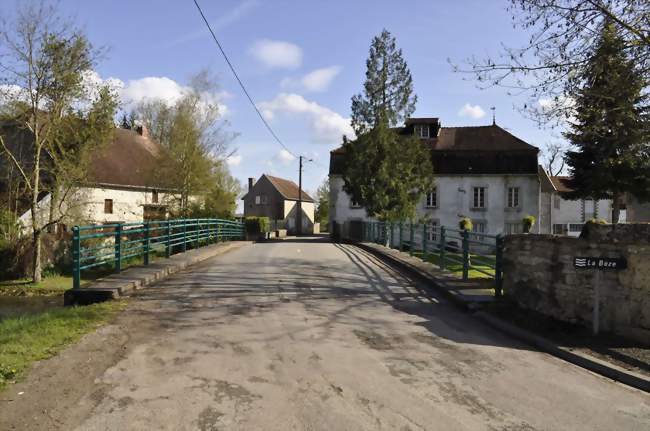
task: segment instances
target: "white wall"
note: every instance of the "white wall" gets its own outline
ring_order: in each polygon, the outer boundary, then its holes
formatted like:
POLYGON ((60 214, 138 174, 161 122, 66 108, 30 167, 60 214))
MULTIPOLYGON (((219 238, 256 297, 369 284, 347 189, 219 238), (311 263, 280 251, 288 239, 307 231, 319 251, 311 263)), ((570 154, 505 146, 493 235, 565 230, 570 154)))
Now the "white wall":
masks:
MULTIPOLYGON (((521 223, 524 216, 531 215, 539 220, 539 210, 540 188, 538 176, 534 175, 448 175, 436 176, 437 196, 437 208, 425 208, 425 199, 418 205, 417 212, 420 217, 426 216, 444 226, 455 228, 461 216, 470 217, 473 221, 486 223, 487 233, 492 234, 504 233, 505 223, 521 223), (472 209, 473 187, 487 187, 486 209, 472 209), (519 187, 519 207, 515 209, 506 208, 507 187, 519 187)), ((350 208, 350 198, 343 190, 343 179, 337 175, 331 175, 330 180, 330 220, 339 223, 351 220, 368 220, 364 209, 350 208)), ((536 232, 540 229, 538 224, 532 229, 536 232)))
MULTIPOLYGON (((61 222, 65 224, 102 224, 110 222, 143 222, 145 204, 152 204, 152 191, 128 189, 82 187, 76 189, 58 214, 62 213, 66 215, 61 222), (104 211, 105 199, 113 199, 113 213, 107 215, 104 211)), ((48 195, 39 202, 38 216, 41 224, 48 219, 50 208, 50 199, 48 195)), ((28 211, 21 216, 21 221, 25 229, 31 229, 31 211, 28 211)), ((158 204, 168 203, 174 199, 174 195, 158 192, 158 204)))
MULTIPOLYGON (((603 219, 611 224, 611 212, 612 200, 606 199, 596 201, 590 200, 586 201, 580 200, 568 200, 561 198, 557 192, 553 192, 550 197, 551 203, 550 209, 552 225, 560 224, 565 225, 580 225, 593 218, 603 219), (556 204, 559 203, 559 208, 556 204)), ((581 233, 577 228, 571 232, 564 232, 571 236, 577 236, 581 233)), ((551 231, 547 233, 553 233, 553 229, 551 231)))

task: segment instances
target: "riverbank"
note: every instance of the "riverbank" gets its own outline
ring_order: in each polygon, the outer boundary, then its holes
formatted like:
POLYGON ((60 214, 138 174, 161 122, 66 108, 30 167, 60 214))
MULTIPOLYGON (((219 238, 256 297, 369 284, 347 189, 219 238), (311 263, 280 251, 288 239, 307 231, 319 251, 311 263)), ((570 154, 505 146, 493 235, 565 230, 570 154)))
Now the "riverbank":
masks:
POLYGON ((6 318, 0 321, 0 390, 9 384, 19 379, 33 362, 45 359, 55 355, 65 347, 79 340, 82 336, 109 321, 126 306, 126 300, 109 302, 82 307, 69 307, 56 309, 37 314, 6 318))

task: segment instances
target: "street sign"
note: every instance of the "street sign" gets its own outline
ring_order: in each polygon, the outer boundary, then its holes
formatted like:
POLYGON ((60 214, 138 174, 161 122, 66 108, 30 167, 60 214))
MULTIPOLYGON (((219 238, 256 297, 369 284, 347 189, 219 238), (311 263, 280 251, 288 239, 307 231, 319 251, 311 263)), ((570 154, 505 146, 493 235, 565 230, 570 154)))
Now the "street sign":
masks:
POLYGON ((599 333, 600 319, 600 310, 601 306, 600 302, 600 271, 605 270, 623 270, 627 268, 627 260, 623 258, 593 257, 574 257, 573 265, 577 269, 591 269, 596 270, 595 278, 593 286, 594 290, 592 321, 592 331, 595 336, 599 333))
POLYGON ((612 270, 622 270, 627 268, 627 263, 626 259, 620 258, 596 257, 574 257, 574 267, 580 269, 612 270))

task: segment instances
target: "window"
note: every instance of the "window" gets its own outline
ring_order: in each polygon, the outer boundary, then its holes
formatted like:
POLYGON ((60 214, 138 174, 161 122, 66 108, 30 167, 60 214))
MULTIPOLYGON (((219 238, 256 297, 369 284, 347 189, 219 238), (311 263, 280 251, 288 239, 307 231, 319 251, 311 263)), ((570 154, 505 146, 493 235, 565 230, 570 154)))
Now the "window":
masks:
POLYGON ((152 193, 152 203, 159 203, 159 197, 158 192, 157 190, 153 190, 152 193))
POLYGON ((428 224, 427 229, 427 241, 434 242, 438 241, 438 237, 437 235, 439 227, 439 223, 437 220, 433 220, 428 224))
POLYGON ((518 208, 519 206, 519 187, 508 187, 507 192, 507 207, 510 208, 518 208))
POLYGON ((474 187, 473 190, 473 203, 472 207, 475 208, 485 208, 485 200, 486 188, 484 187, 474 187))
POLYGON ((523 224, 521 223, 506 223, 505 226, 505 234, 509 235, 522 233, 523 229, 523 224))
POLYGON ((554 208, 556 209, 560 209, 561 201, 561 199, 559 195, 555 195, 554 198, 554 208))
POLYGON ((564 224, 553 224, 553 234, 556 235, 565 235, 566 233, 564 224))
POLYGON ((104 202, 104 213, 107 214, 113 214, 113 200, 111 199, 105 199, 104 202))
POLYGON ((437 206, 437 188, 434 188, 431 192, 427 193, 426 198, 426 207, 429 208, 436 208, 437 206))
POLYGON ((255 203, 256 205, 260 205, 261 203, 261 196, 259 195, 258 194, 255 198, 255 203))
POLYGON ((350 201, 350 208, 352 208, 356 209, 361 208, 361 205, 355 201, 355 200, 351 198, 350 201))
POLYGON ((579 223, 571 223, 573 224, 569 224, 569 228, 568 231, 571 232, 575 233, 576 232, 581 232, 583 227, 583 224, 579 223))
POLYGON ((429 125, 415 125, 414 128, 415 136, 420 138, 422 139, 426 139, 430 137, 430 130, 429 125))
MULTIPOLYGON (((473 233, 484 234, 487 232, 487 223, 485 222, 474 222, 472 227, 472 231, 473 233)), ((475 240, 482 240, 483 238, 482 236, 476 235, 474 237, 475 240)))
POLYGON ((267 195, 261 195, 261 204, 264 205, 268 204, 268 199, 267 195))

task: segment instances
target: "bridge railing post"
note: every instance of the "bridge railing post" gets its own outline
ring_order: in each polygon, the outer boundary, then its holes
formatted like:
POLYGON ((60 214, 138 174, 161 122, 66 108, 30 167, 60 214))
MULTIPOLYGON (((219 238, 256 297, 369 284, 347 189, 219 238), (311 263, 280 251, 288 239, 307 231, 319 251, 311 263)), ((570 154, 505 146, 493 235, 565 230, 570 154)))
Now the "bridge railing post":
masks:
POLYGON ((422 236, 422 259, 427 262, 427 223, 425 223, 427 222, 423 223, 422 236))
POLYGON ((121 273, 121 263, 122 257, 121 259, 122 252, 121 248, 122 230, 122 225, 120 222, 115 229, 115 240, 114 238, 115 246, 115 269, 117 273, 121 273))
POLYGON ((445 258, 446 238, 445 227, 441 225, 440 229, 439 248, 439 266, 441 270, 445 270, 445 258))
POLYGON ((143 224, 144 230, 144 254, 143 258, 144 262, 144 265, 149 265, 150 242, 150 226, 149 222, 147 222, 143 224))
POLYGON ((80 235, 80 231, 79 226, 74 226, 73 229, 72 249, 73 265, 73 289, 80 289, 81 269, 80 270, 81 263, 81 258, 80 235))
POLYGON ((185 252, 187 251, 187 219, 182 219, 182 229, 183 227, 182 236, 182 251, 185 252))
POLYGON ((413 220, 411 220, 410 225, 410 239, 409 254, 412 256, 414 253, 414 248, 415 244, 414 237, 414 227, 413 220))
POLYGON ((470 263, 469 256, 469 232, 466 230, 462 230, 462 260, 463 264, 462 273, 462 280, 468 280, 470 263))
POLYGON ((171 255, 171 248, 172 240, 171 233, 172 233, 170 220, 166 220, 166 256, 168 259, 171 255))

